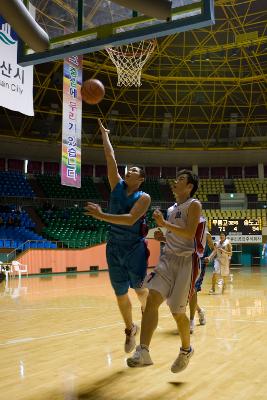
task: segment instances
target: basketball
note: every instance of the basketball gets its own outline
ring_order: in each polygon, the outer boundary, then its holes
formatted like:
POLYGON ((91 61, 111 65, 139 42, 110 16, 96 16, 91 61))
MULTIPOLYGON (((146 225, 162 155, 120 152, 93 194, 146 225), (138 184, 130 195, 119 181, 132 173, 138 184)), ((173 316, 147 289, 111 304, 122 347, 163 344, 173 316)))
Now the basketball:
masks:
POLYGON ((103 98, 105 94, 105 88, 102 82, 96 79, 91 79, 84 81, 81 88, 81 94, 83 101, 84 101, 89 104, 92 105, 98 104, 103 98))

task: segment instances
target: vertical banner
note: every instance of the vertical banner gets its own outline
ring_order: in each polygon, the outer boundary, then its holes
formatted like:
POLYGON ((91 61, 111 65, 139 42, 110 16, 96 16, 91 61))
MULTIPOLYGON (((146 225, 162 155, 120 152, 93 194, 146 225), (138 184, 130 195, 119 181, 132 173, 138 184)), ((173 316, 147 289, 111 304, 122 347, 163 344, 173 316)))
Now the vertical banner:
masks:
POLYGON ((16 33, 6 21, 0 16, 0 105, 11 110, 20 112, 26 115, 32 116, 34 115, 33 104, 33 66, 22 67, 17 64, 17 57, 18 37, 16 33))
POLYGON ((80 188, 81 186, 81 134, 82 112, 81 86, 82 82, 82 56, 72 56, 64 60, 63 81, 63 110, 62 133, 62 148, 61 171, 61 184, 64 185, 80 188))

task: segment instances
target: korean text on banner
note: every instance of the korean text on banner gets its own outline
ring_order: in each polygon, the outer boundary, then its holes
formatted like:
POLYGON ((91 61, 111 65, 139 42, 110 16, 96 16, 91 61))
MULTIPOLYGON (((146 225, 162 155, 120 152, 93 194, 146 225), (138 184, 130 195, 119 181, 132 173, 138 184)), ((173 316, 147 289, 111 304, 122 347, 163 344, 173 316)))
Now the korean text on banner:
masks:
POLYGON ((81 86, 82 82, 82 56, 73 56, 64 60, 63 85, 63 106, 62 141, 61 177, 61 184, 64 185, 80 188, 81 186, 81 134, 82 112, 81 86))
POLYGON ((16 33, 6 21, 0 16, 0 105, 11 110, 20 112, 26 115, 32 116, 34 115, 33 102, 33 66, 22 67, 17 64, 17 57, 18 37, 16 33))

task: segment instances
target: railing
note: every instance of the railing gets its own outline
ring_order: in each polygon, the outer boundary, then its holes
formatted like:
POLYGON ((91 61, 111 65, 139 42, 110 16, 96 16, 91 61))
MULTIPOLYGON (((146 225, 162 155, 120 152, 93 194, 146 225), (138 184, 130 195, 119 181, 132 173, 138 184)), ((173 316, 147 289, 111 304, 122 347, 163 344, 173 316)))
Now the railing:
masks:
POLYGON ((1 197, 1 204, 8 204, 13 203, 16 207, 20 206, 24 206, 41 207, 45 204, 48 203, 56 207, 61 208, 66 208, 77 207, 82 208, 86 205, 88 201, 93 202, 99 204, 102 208, 107 208, 109 202, 93 198, 83 199, 73 199, 51 198, 42 198, 38 197, 30 198, 8 196, 4 197, 1 197))
MULTIPOLYGON (((43 198, 37 197, 32 198, 14 197, 10 196, 8 197, 1 197, 0 204, 4 204, 11 203, 18 207, 19 206, 25 206, 42 207, 48 203, 58 208, 70 208, 77 207, 81 208, 85 207, 86 203, 89 201, 99 204, 103 208, 108 208, 108 201, 101 200, 92 198, 84 199, 43 198)), ((169 208, 175 201, 162 201, 152 200, 151 205, 151 209, 159 208, 165 210, 169 208)), ((248 209, 267 209, 267 201, 258 201, 256 202, 248 202, 248 209)), ((212 201, 202 201, 203 209, 220 209, 220 203, 212 201)), ((234 207, 229 200, 229 207, 231 206, 232 209, 242 209, 234 207)))
POLYGON ((266 200, 264 201, 250 202, 249 200, 248 204, 248 209, 267 209, 267 202, 266 200))
MULTIPOLYGON (((67 249, 71 248, 74 249, 73 243, 74 239, 67 239, 63 241, 47 240, 28 240, 21 245, 13 249, 8 253, 0 253, 0 261, 6 262, 10 262, 16 258, 18 254, 19 254, 23 251, 30 249, 64 249, 62 248, 67 249), (43 244, 46 243, 53 244, 49 246, 43 244)), ((88 240, 79 240, 79 243, 84 245, 84 247, 89 247, 88 242, 88 240)), ((9 238, 8 242, 15 242, 17 241, 10 240, 9 238)), ((4 239, 1 240, 5 241, 4 239)))

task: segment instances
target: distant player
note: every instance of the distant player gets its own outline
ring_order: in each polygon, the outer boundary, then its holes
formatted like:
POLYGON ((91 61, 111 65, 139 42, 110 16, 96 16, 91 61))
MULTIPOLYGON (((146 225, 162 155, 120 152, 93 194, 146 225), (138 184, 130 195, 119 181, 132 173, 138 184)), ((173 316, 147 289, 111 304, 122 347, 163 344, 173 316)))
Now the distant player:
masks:
POLYGON ((172 365, 171 371, 175 373, 184 370, 187 366, 194 351, 190 344, 190 339, 189 320, 185 313, 190 293, 194 287, 195 281, 199 273, 199 253, 202 257, 204 251, 205 229, 205 222, 201 217, 201 203, 192 197, 198 188, 198 177, 189 170, 183 170, 178 173, 177 178, 173 186, 173 190, 177 201, 168 211, 168 220, 165 220, 161 212, 157 209, 154 213, 153 216, 158 226, 166 228, 166 244, 158 265, 152 273, 146 278, 146 285, 149 289, 149 293, 146 308, 143 314, 140 339, 140 345, 136 347, 136 351, 133 356, 127 359, 127 363, 129 367, 141 367, 153 364, 149 351, 150 342, 158 323, 158 310, 163 301, 167 299, 167 303, 176 322, 180 334, 182 345, 178 356, 172 365))
POLYGON ((267 242, 263 244, 262 253, 262 258, 264 258, 262 259, 267 258, 267 242))
POLYGON ((229 276, 230 272, 230 261, 232 254, 232 246, 230 240, 226 238, 225 234, 221 232, 220 239, 217 243, 213 251, 208 258, 207 256, 205 261, 209 262, 214 259, 214 271, 212 277, 212 286, 209 292, 211 294, 215 294, 215 288, 217 280, 220 279, 222 280, 222 292, 223 294, 226 287, 226 281, 229 276))
POLYGON ((151 200, 148 194, 139 190, 140 185, 144 182, 144 173, 142 169, 138 167, 133 167, 128 170, 124 180, 119 175, 114 153, 112 146, 109 139, 109 130, 105 129, 100 120, 99 121, 101 131, 108 171, 108 177, 111 189, 110 203, 109 206, 110 213, 104 213, 98 204, 88 203, 86 208, 87 214, 97 219, 110 223, 110 228, 106 251, 110 280, 116 295, 119 308, 125 324, 125 333, 126 337, 124 349, 128 353, 134 349, 135 345, 135 337, 137 330, 137 326, 133 323, 132 314, 132 306, 128 294, 129 287, 134 288, 144 311, 145 307, 148 290, 142 287, 146 273, 148 258, 148 250, 146 245, 145 238, 147 231, 146 221, 144 216, 150 205, 151 200))

